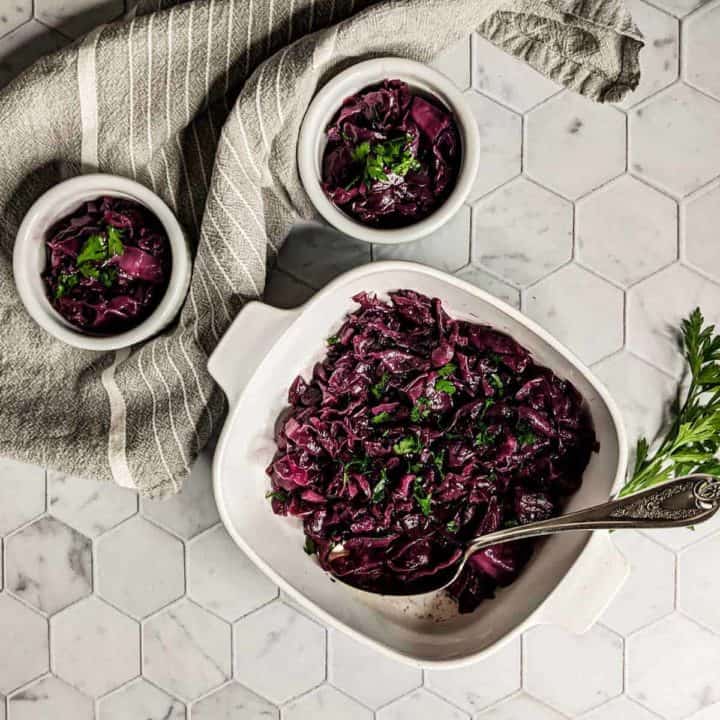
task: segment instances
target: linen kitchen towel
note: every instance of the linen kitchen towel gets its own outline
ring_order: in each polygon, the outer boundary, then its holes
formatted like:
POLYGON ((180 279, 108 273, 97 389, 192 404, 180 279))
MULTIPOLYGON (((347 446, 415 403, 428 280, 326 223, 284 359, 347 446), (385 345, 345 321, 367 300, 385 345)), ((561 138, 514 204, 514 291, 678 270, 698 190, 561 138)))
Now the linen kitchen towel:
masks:
POLYGON ((362 58, 386 53, 427 61, 471 28, 558 82, 597 101, 619 101, 639 80, 638 54, 643 41, 621 0, 194 0, 177 5, 161 0, 152 7, 142 4, 132 18, 99 28, 71 47, 44 58, 0 93, 0 218, 0 454, 75 474, 112 480, 152 497, 179 491, 197 453, 222 423, 225 401, 206 370, 207 357, 245 301, 263 294, 266 273, 293 221, 315 215, 298 179, 294 148, 303 114, 314 93, 331 74, 362 58), (11 264, 14 237, 23 215, 38 196, 59 181, 91 169, 135 178, 158 193, 178 215, 194 245, 194 273, 186 303, 176 323, 159 337, 132 349, 103 354, 67 347, 44 332, 27 315, 14 289, 11 264))

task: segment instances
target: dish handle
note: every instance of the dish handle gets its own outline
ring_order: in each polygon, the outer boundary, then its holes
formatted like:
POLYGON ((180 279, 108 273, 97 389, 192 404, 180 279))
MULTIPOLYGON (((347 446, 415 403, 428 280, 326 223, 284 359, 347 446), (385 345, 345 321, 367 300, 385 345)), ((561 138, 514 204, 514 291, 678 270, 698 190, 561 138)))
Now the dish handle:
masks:
POLYGON ((208 361, 208 371, 225 393, 228 399, 228 403, 232 407, 256 370, 276 341, 297 317, 298 312, 294 310, 281 310, 257 301, 251 301, 245 305, 221 339, 208 361))
POLYGON ((540 611, 534 624, 550 624, 559 626, 575 634, 584 634, 597 622, 621 588, 630 573, 630 564, 617 548, 607 531, 595 531, 582 554, 582 562, 577 564, 566 576, 553 593, 549 601, 540 611))

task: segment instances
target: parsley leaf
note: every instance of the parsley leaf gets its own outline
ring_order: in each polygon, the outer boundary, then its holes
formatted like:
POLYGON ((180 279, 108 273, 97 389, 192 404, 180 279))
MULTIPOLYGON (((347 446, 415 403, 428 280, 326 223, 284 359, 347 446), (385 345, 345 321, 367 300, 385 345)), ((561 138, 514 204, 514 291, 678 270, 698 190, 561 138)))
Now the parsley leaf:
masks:
POLYGON ((423 515, 427 517, 431 516, 431 495, 425 491, 419 479, 416 478, 413 485, 413 495, 418 504, 423 515))
POLYGON ((451 362, 447 363, 437 370, 439 377, 443 378, 447 378, 457 370, 457 366, 451 362))
POLYGON ((635 466, 631 476, 620 492, 621 497, 650 487, 678 476, 697 472, 720 473, 720 462, 717 457, 720 447, 720 336, 713 325, 706 325, 701 310, 697 308, 681 323, 682 351, 690 373, 690 381, 682 403, 678 402, 674 420, 665 435, 651 453, 651 444, 643 437, 638 441, 635 466))
POLYGON ((381 471, 381 475, 379 480, 374 487, 371 500, 372 500, 372 503, 378 503, 384 499, 388 482, 388 478, 387 473, 385 467, 381 471))
POLYGON ((447 393, 448 395, 452 395, 456 393, 457 388, 451 381, 444 378, 437 379, 434 386, 436 390, 447 393))
POLYGON ((317 548, 316 544, 314 540, 307 535, 305 539, 304 550, 307 555, 312 555, 316 553, 317 548))
POLYGON ((349 471, 354 468, 358 468, 361 475, 368 471, 370 464, 370 458, 366 456, 362 458, 356 458, 344 464, 343 469, 343 483, 346 484, 349 480, 349 471))
POLYGON ((112 267, 105 267, 100 270, 99 275, 99 279, 102 284, 109 288, 112 286, 117 278, 118 272, 116 268, 112 267))
POLYGON ((80 282, 77 274, 73 273, 74 274, 61 273, 58 278, 58 283, 55 292, 55 298, 58 299, 65 295, 80 282))
POLYGON ((371 422, 374 426, 382 423, 387 422, 393 418, 389 412, 383 411, 372 417, 371 422))
POLYGON ((88 262, 101 262, 107 260, 107 240, 103 235, 97 234, 92 234, 86 239, 80 252, 77 257, 76 262, 78 266, 88 262))
POLYGON ((421 396, 411 410, 410 417, 412 422, 419 423, 422 419, 426 419, 429 415, 431 411, 428 398, 421 396))
POLYGON ((387 172, 403 177, 411 170, 419 170, 422 166, 411 150, 410 143, 412 138, 407 134, 398 138, 391 139, 380 143, 361 142, 353 150, 352 157, 354 161, 363 165, 362 172, 366 182, 380 181, 387 182, 388 178, 387 172))
POLYGON ((503 382, 497 373, 492 373, 490 376, 490 384, 497 390, 499 395, 503 395, 504 386, 503 382))
POLYGON ((119 229, 112 226, 107 226, 107 251, 109 257, 118 256, 123 254, 125 249, 122 240, 122 230, 119 229))
POLYGON ((284 490, 280 489, 281 490, 270 491, 265 494, 265 499, 276 499, 283 502, 287 500, 287 494, 284 490))
POLYGON ((417 436, 408 436, 401 439, 393 445, 393 451, 398 455, 406 455, 419 452, 422 448, 422 444, 417 436))
POLYGON ((434 453, 432 459, 433 463, 437 469, 441 476, 444 476, 444 470, 445 450, 443 449, 438 453, 434 453))
POLYGON ((491 444, 495 437, 496 433, 490 431, 488 427, 483 421, 478 424, 478 432, 476 435, 474 442, 474 446, 480 446, 487 445, 491 444))
POLYGON ((526 424, 522 423, 517 426, 517 439, 521 447, 532 444, 537 441, 537 436, 526 424))
POLYGON ((384 372, 380 380, 370 388, 370 390, 374 398, 380 400, 387 387, 390 377, 390 373, 384 372))
POLYGON ((330 346, 337 344, 339 341, 338 335, 334 335, 329 337, 326 339, 326 343, 329 347, 330 346))
POLYGON ((371 147, 369 141, 364 141, 355 147, 352 153, 352 159, 356 161, 363 160, 369 155, 371 147))
POLYGON ((84 277, 98 279, 100 271, 98 267, 89 262, 86 262, 78 266, 78 270, 84 277))
POLYGON ((459 529, 459 525, 454 519, 446 524, 446 528, 449 532, 454 533, 456 533, 459 529))

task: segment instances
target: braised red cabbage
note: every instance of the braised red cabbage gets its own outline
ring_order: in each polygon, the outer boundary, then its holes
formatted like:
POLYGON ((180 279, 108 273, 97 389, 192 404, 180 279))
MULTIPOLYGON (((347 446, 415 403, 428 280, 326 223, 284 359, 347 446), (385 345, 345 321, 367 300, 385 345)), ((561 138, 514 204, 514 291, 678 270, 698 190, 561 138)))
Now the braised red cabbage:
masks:
POLYGON ((171 268, 171 253, 166 232, 155 215, 139 203, 124 198, 103 197, 87 202, 52 227, 46 238, 47 264, 43 276, 48 297, 56 310, 70 323, 86 331, 101 334, 125 331, 140 323, 156 308, 166 290, 171 268))
POLYGON ((353 217, 365 224, 386 228, 406 226, 427 217, 445 200, 455 184, 460 162, 460 141, 455 121, 451 113, 436 100, 413 94, 405 82, 385 79, 380 85, 368 88, 346 99, 327 130, 327 142, 322 165, 322 183, 325 193, 333 203, 353 217))
MULTIPOLYGON (((575 386, 534 361, 527 350, 505 334, 488 326, 452 319, 439 302, 408 289, 390 293, 390 303, 360 292, 354 299, 359 306, 328 341, 327 356, 315 366, 310 381, 298 375, 289 390, 289 406, 278 419, 276 430, 277 453, 268 469, 272 487, 269 495, 274 513, 302 517, 308 551, 316 553, 322 567, 360 587, 379 592, 410 587, 457 561, 466 540, 517 523, 522 524, 551 517, 578 487, 592 451, 597 447, 592 421, 575 386), (344 555, 329 557, 330 549, 342 543, 344 555)), ((517 577, 533 550, 530 540, 491 547, 476 554, 448 592, 458 601, 460 612, 469 612, 517 577)))

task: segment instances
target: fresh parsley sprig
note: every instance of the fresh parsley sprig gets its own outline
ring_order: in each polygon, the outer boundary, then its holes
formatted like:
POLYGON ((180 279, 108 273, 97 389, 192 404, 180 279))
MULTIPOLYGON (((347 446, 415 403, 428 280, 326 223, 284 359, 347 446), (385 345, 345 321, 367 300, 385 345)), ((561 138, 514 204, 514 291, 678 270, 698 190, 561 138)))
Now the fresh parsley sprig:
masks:
POLYGON ((713 325, 706 325, 700 309, 696 308, 681 324, 682 350, 689 370, 689 385, 682 404, 679 391, 675 418, 665 436, 653 451, 647 439, 642 437, 638 440, 635 465, 631 476, 620 492, 620 496, 628 495, 680 476, 697 472, 720 475, 720 460, 717 455, 720 450, 720 338, 713 325))

